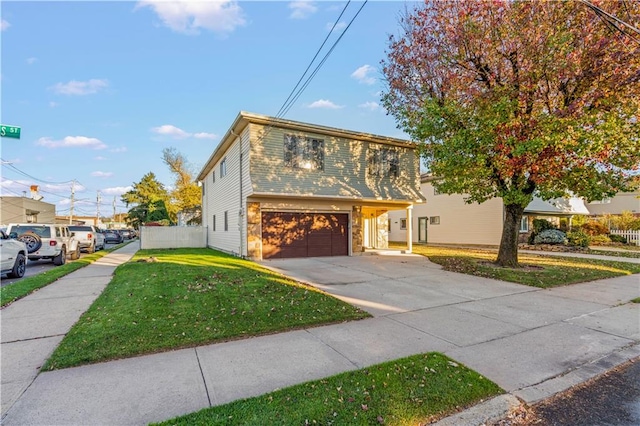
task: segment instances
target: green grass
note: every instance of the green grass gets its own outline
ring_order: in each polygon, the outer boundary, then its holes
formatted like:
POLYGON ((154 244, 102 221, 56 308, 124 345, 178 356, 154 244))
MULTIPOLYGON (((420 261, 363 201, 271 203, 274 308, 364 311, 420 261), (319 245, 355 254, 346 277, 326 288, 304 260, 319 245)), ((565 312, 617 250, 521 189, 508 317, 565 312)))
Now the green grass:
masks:
MULTIPOLYGON (((413 245, 413 252, 427 257, 433 262, 442 266, 444 270, 523 284, 536 287, 546 288, 619 276, 640 273, 640 264, 609 261, 597 259, 575 258, 525 254, 519 254, 520 268, 506 268, 498 266, 493 263, 497 256, 495 251, 476 249, 444 247, 423 245, 413 245)), ((395 248, 405 247, 403 244, 391 244, 395 248)))
POLYGON ((66 336, 42 369, 49 370, 241 338, 311 326, 365 318, 369 314, 311 287, 305 286, 270 271, 255 263, 208 249, 178 249, 174 250, 140 250, 131 261, 118 267, 110 284, 66 336), (137 261, 152 256, 157 262, 145 263, 137 261))
POLYGON ((478 374, 438 353, 429 353, 409 357, 341 374, 321 380, 301 384, 260 396, 210 408, 160 423, 162 425, 354 425, 408 425, 429 424, 434 419, 440 418, 490 397, 503 393, 498 386, 478 374))
MULTIPOLYGON (((589 249, 586 253, 592 254, 608 256, 624 257, 629 258, 640 258, 640 251, 637 249, 627 249, 625 246, 624 250, 609 250, 589 249)), ((631 247, 636 247, 634 246, 628 246, 631 247)))
POLYGON ((634 299, 632 299, 631 302, 634 303, 640 303, 640 297, 634 299))
POLYGON ((73 261, 69 261, 63 265, 55 267, 39 274, 21 279, 11 284, 6 285, 0 288, 0 306, 4 307, 30 294, 39 289, 44 287, 69 274, 94 262, 100 258, 125 245, 126 243, 111 248, 90 254, 84 254, 77 260, 73 261))

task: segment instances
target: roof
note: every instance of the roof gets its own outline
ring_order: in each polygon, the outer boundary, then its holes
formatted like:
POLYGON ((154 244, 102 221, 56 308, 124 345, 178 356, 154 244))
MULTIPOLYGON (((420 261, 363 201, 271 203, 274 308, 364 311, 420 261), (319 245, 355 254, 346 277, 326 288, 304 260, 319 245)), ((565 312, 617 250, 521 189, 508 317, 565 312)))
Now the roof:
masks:
POLYGON ((390 145, 415 147, 416 144, 412 141, 367 133, 331 127, 285 119, 241 111, 236 118, 212 154, 207 161, 198 175, 197 180, 204 180, 206 176, 215 165, 223 156, 235 139, 244 129, 247 125, 252 123, 273 126, 280 128, 291 129, 334 136, 344 138, 350 138, 358 140, 390 145))
POLYGON ((580 214, 589 215, 590 213, 586 207, 583 199, 575 197, 565 198, 559 198, 547 201, 534 197, 534 198, 525 209, 525 213, 529 214, 550 215, 560 216, 567 215, 573 215, 580 214))

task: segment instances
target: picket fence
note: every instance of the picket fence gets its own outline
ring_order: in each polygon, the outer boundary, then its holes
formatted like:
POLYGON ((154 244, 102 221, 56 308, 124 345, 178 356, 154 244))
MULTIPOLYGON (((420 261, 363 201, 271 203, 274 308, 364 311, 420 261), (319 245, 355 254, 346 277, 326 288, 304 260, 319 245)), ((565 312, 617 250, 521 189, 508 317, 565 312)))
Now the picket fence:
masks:
POLYGON ((640 246, 640 231, 638 230, 632 230, 634 231, 629 230, 625 231, 619 230, 612 230, 611 229, 610 234, 614 235, 618 235, 622 236, 626 238, 628 243, 633 244, 637 245, 635 246, 640 246))

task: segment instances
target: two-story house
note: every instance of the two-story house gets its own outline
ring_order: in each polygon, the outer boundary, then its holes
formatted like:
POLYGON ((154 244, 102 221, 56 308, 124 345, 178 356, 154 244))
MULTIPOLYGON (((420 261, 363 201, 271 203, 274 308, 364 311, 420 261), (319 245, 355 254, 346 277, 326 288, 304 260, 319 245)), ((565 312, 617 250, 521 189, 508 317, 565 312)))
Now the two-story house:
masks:
MULTIPOLYGON (((197 177, 203 186, 202 224, 207 227, 207 246, 254 259, 351 255, 362 252, 365 248, 386 248, 388 243, 388 211, 402 210, 410 217, 413 204, 425 202, 420 192, 419 161, 414 144, 409 141, 276 118, 241 111, 197 177)), ((407 232, 407 243, 411 248, 411 233, 407 232)))

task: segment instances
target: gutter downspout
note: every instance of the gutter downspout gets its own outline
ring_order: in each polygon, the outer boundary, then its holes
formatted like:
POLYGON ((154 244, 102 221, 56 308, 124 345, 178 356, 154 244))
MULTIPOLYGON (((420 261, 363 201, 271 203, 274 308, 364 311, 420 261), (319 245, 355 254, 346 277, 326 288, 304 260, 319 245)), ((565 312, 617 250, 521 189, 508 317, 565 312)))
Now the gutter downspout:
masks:
POLYGON ((244 221, 243 220, 244 216, 243 199, 243 152, 242 139, 240 135, 236 134, 231 127, 230 132, 231 134, 238 138, 239 142, 239 193, 240 209, 238 213, 238 225, 240 236, 239 253, 239 257, 244 258, 243 251, 244 247, 243 232, 244 221))

